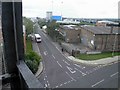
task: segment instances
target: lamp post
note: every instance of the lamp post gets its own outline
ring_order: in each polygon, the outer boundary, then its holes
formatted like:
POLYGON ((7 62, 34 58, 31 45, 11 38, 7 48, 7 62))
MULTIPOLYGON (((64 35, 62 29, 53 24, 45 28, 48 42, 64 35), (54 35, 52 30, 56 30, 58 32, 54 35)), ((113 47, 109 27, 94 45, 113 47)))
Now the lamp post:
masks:
POLYGON ((112 57, 114 56, 114 53, 116 45, 116 41, 118 33, 116 33, 115 36, 114 45, 113 46, 112 57))

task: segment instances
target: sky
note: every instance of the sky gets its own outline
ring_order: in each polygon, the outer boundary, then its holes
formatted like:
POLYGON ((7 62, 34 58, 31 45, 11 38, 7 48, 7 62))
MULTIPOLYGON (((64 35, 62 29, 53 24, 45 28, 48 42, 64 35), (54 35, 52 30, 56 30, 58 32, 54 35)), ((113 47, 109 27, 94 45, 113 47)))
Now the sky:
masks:
POLYGON ((78 18, 118 18, 118 4, 119 0, 22 0, 23 4, 23 16, 30 17, 38 17, 45 18, 46 16, 46 12, 48 11, 52 11, 53 13, 53 15, 59 15, 57 16, 62 15, 63 17, 78 18))

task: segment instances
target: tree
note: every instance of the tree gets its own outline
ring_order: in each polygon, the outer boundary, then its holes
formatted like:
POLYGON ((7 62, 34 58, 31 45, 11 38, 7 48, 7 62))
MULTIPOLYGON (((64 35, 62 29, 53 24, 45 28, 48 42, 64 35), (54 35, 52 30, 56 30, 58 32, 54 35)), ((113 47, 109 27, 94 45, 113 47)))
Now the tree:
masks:
POLYGON ((47 32, 51 37, 51 38, 55 40, 56 38, 57 40, 57 36, 59 35, 59 32, 57 31, 59 27, 59 25, 60 24, 56 23, 57 22, 53 20, 52 22, 48 22, 47 25, 47 32))
POLYGON ((33 21, 28 18, 24 17, 23 18, 23 24, 25 25, 26 29, 26 35, 28 35, 32 33, 33 33, 33 23, 34 25, 33 21))
POLYGON ((46 25, 46 20, 45 19, 37 18, 38 24, 39 24, 41 28, 46 25))

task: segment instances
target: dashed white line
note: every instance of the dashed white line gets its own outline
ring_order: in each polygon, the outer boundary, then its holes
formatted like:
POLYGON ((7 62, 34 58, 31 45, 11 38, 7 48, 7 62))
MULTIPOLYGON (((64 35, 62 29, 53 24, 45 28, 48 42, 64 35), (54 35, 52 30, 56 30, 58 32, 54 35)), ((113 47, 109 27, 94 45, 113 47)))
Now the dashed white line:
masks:
POLYGON ((99 84, 103 82, 104 80, 103 78, 102 80, 92 85, 91 87, 94 87, 99 84))
POLYGON ((77 64, 73 64, 76 66, 82 69, 85 69, 85 67, 81 67, 81 66, 77 64))
POLYGON ((69 63, 64 60, 63 60, 67 65, 71 65, 69 63))
POLYGON ((46 56, 47 55, 47 51, 44 51, 44 55, 46 56))
POLYGON ((67 84, 67 82, 63 83, 66 84, 67 84))
POLYGON ((57 61, 58 65, 62 68, 61 64, 57 61))
POLYGON ((55 87, 58 88, 58 86, 55 87))
POLYGON ((81 73, 82 73, 83 76, 87 75, 86 74, 76 68, 75 69, 81 73))
POLYGON ((70 81, 67 82, 70 83, 70 81))
POLYGON ((52 56, 55 60, 55 56, 53 55, 52 56))
POLYGON ((68 74, 68 72, 65 73, 73 80, 76 81, 75 79, 68 74))
POLYGON ((61 87, 63 84, 60 84, 61 87))
POLYGON ((45 77, 44 80, 46 80, 45 77))
POLYGON ((118 72, 115 73, 109 76, 112 77, 118 74, 118 72))

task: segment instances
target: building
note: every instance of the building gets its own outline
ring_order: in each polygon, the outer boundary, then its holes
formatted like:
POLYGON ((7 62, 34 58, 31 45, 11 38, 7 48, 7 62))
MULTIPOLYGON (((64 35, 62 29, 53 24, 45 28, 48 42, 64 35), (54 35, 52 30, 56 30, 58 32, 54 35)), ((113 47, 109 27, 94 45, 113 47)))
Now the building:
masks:
POLYGON ((118 28, 116 27, 113 28, 109 27, 104 27, 88 26, 85 26, 81 27, 81 35, 80 33, 81 39, 81 43, 88 47, 89 47, 94 50, 107 51, 111 51, 115 50, 116 51, 120 50, 120 40, 118 39, 120 35, 118 32, 118 28))
POLYGON ((46 12, 46 19, 47 21, 51 21, 52 19, 52 13, 53 12, 50 11, 46 12))
POLYGON ((98 21, 96 22, 96 26, 104 26, 104 27, 109 25, 113 25, 117 26, 119 24, 115 22, 102 20, 103 21, 98 21))
POLYGON ((79 43, 80 41, 80 29, 74 25, 63 25, 65 26, 61 26, 59 30, 59 32, 64 38, 65 42, 72 43, 79 43))

